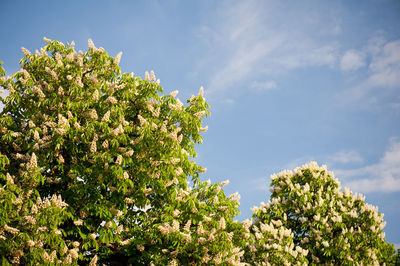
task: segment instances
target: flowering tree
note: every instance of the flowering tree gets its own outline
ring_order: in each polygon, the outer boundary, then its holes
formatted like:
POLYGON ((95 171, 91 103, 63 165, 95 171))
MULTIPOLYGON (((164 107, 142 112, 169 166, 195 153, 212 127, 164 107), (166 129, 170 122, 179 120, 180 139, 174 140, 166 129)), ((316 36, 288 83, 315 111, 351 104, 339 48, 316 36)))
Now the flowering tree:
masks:
POLYGON ((379 213, 377 208, 364 202, 365 198, 361 195, 353 194, 347 187, 342 191, 338 180, 334 176, 332 172, 328 172, 325 166, 319 167, 317 163, 313 162, 291 171, 284 171, 276 175, 271 176, 271 200, 266 204, 262 204, 260 208, 254 208, 254 218, 257 224, 267 223, 271 221, 276 224, 281 225, 281 223, 293 233, 293 240, 295 245, 299 245, 302 249, 308 251, 307 259, 313 263, 354 264, 355 262, 366 264, 380 264, 388 262, 394 251, 393 245, 385 242, 385 234, 382 230, 386 224, 383 220, 383 214, 379 213))
POLYGON ((22 69, 6 79, 2 67, 0 86, 8 90, 9 95, 1 99, 5 106, 0 114, 0 253, 3 263, 75 264, 100 262, 108 264, 177 264, 222 263, 239 264, 243 253, 241 249, 243 226, 232 219, 238 212, 238 195, 226 196, 221 188, 224 184, 200 183, 199 174, 206 171, 191 159, 196 156, 194 145, 203 141, 200 133, 206 131, 208 127, 202 127, 202 117, 209 114, 208 106, 203 97, 203 89, 189 99, 186 107, 177 97, 177 90, 168 95, 160 95, 162 89, 153 72, 145 74, 145 79, 121 71, 119 65, 121 53, 114 58, 108 55, 103 48, 96 48, 90 39, 88 52, 75 52, 74 43, 66 44, 45 38, 47 45, 33 54, 23 47, 24 56, 20 62, 22 69))

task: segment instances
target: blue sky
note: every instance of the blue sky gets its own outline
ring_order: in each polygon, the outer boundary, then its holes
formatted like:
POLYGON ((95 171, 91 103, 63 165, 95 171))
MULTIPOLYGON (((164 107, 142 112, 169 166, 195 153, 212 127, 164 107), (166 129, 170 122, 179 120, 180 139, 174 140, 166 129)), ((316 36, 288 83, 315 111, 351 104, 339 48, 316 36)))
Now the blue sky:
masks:
POLYGON ((217 182, 228 179, 232 182, 225 188, 228 194, 238 191, 241 195, 241 220, 251 216, 250 208, 269 198, 269 176, 284 169, 291 169, 313 160, 328 166, 345 186, 349 186, 353 191, 365 194, 368 202, 377 206, 385 214, 387 239, 398 246, 400 242, 400 214, 397 210, 400 203, 400 2, 380 0, 357 1, 38 1, 0 1, 2 33, 0 37, 0 60, 4 62, 7 75, 19 71, 18 60, 23 56, 20 50, 21 45, 32 51, 43 46, 43 36, 65 42, 74 40, 78 49, 87 50, 87 40, 91 37, 97 47, 104 47, 112 56, 122 51, 121 70, 143 76, 146 70, 154 70, 166 93, 178 89, 182 101, 197 93, 199 87, 204 85, 206 98, 211 106, 211 117, 206 119, 209 130, 204 136, 204 144, 197 146, 198 155, 197 162, 208 169, 203 178, 217 182))

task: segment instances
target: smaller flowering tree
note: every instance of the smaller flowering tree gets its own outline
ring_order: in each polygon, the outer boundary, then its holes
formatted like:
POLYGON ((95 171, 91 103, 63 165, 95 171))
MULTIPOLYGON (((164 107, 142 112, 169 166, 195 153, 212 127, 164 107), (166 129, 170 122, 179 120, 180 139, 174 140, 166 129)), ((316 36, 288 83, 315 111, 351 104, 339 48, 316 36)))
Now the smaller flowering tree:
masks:
POLYGON ((259 223, 264 223, 273 220, 282 222, 284 226, 293 232, 294 244, 309 252, 306 258, 313 263, 352 264, 356 262, 367 264, 382 264, 393 254, 394 250, 393 246, 385 241, 385 234, 382 230, 386 224, 383 220, 383 214, 378 213, 378 208, 364 202, 365 198, 361 195, 352 193, 347 187, 342 191, 338 180, 334 178, 333 172, 328 172, 325 166, 320 167, 316 162, 311 163, 295 169, 294 172, 286 170, 276 175, 271 175, 271 200, 266 204, 255 210, 254 218, 259 223))

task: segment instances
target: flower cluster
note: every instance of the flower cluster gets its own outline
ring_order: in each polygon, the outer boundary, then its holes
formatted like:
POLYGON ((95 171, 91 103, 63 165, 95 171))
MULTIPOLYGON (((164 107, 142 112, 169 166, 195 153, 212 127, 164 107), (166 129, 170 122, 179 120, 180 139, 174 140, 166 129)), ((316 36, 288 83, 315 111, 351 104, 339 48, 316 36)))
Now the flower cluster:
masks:
POLYGON ((284 227, 282 221, 270 219, 270 221, 265 221, 255 220, 253 225, 249 225, 244 222, 244 227, 248 233, 243 234, 248 238, 245 255, 246 257, 246 261, 250 261, 256 265, 302 265, 307 263, 306 257, 309 251, 307 250, 295 245, 293 241, 293 234, 291 230, 284 227))
POLYGON ((221 189, 221 184, 211 184, 208 182, 200 182, 192 188, 187 187, 178 191, 177 202, 171 202, 171 212, 165 216, 165 221, 158 225, 159 237, 163 242, 165 246, 162 250, 162 261, 167 262, 173 260, 180 265, 193 263, 214 264, 243 265, 244 251, 240 244, 241 234, 243 231, 241 224, 232 220, 237 212, 238 202, 226 196, 221 189), (195 260, 193 256, 200 258, 195 260))

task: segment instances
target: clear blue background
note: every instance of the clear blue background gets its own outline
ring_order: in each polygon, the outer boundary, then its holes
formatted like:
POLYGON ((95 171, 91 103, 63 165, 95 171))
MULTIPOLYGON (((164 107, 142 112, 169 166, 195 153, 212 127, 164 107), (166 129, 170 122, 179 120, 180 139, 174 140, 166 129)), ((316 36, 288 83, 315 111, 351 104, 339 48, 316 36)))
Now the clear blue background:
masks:
POLYGON ((204 144, 198 146, 197 162, 209 169, 202 178, 218 182, 228 179, 232 182, 225 188, 228 194, 238 191, 241 195, 241 214, 237 219, 242 220, 251 216, 250 208, 269 198, 269 176, 284 169, 292 169, 313 159, 333 170, 344 186, 365 194, 367 202, 379 206, 379 210, 385 213, 387 240, 400 246, 399 214, 400 197, 400 1, 379 0, 353 1, 14 1, 1 0, 0 5, 0 59, 9 75, 19 70, 18 60, 23 56, 19 48, 23 46, 33 52, 46 44, 41 40, 44 36, 64 42, 75 40, 77 49, 87 50, 87 39, 91 37, 97 47, 103 47, 113 56, 122 51, 121 67, 124 72, 133 72, 143 77, 145 70, 154 70, 166 93, 178 89, 182 101, 197 93, 199 86, 205 86, 206 98, 211 105, 212 117, 205 119, 210 129, 204 136, 204 144))

